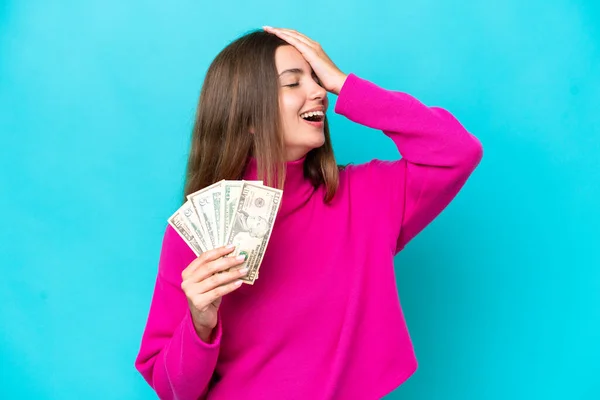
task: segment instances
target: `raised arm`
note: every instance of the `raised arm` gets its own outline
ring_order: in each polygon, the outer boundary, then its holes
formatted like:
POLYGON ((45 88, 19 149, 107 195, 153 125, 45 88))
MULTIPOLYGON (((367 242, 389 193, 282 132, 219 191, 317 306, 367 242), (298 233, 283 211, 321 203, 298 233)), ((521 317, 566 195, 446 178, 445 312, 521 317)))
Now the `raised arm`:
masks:
POLYGON ((390 200, 381 205, 382 218, 389 218, 395 238, 395 251, 399 251, 440 213, 458 193, 481 160, 483 153, 481 144, 477 138, 468 132, 454 116, 442 108, 426 106, 409 94, 384 89, 351 73, 341 89, 334 111, 357 123, 382 131, 393 140, 402 156, 401 160, 391 162, 375 160, 365 165, 362 173, 368 185, 390 200))

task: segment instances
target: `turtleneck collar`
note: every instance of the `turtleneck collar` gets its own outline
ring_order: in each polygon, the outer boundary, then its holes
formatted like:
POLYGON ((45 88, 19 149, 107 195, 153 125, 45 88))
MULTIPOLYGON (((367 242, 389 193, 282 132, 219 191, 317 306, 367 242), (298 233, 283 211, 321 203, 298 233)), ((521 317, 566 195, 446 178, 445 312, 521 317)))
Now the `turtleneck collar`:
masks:
MULTIPOLYGON (((300 159, 293 161, 286 162, 286 176, 284 184, 282 201, 279 213, 280 217, 288 214, 303 206, 309 200, 315 189, 310 180, 304 176, 304 164, 306 160, 306 155, 300 159)), ((258 172, 257 165, 257 161, 254 157, 250 157, 243 177, 244 180, 257 180, 258 172)))

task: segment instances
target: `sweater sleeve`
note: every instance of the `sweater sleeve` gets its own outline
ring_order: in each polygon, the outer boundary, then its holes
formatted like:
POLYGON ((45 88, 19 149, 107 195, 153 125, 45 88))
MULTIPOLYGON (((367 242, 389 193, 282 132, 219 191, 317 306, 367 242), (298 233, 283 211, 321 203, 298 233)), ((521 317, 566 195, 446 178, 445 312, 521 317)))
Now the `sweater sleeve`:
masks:
POLYGON ((218 359, 222 330, 220 318, 211 343, 206 343, 197 336, 185 294, 181 288, 181 273, 195 257, 193 253, 172 227, 168 226, 164 236, 155 286, 148 317, 139 352, 135 362, 135 367, 154 390, 160 399, 196 400, 205 396, 218 359))
POLYGON ((379 203, 376 207, 381 223, 388 225, 395 254, 429 224, 453 200, 481 160, 483 153, 482 146, 478 139, 467 131, 456 118, 443 108, 429 107, 408 94, 384 89, 351 73, 343 85, 336 103, 335 112, 354 122, 383 131, 395 144, 401 156, 401 160, 393 161, 374 160, 362 166, 361 173, 366 186, 359 189, 362 193, 377 193, 379 203))

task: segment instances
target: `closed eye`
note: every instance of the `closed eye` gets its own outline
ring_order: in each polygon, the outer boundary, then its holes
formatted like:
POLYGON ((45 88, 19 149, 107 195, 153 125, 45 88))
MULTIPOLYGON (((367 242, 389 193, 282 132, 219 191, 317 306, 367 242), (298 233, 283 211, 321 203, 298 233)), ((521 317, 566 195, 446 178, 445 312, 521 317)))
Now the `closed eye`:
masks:
MULTIPOLYGON (((316 74, 313 73, 312 76, 313 80, 319 85, 322 86, 322 85, 319 79, 316 74)), ((293 83, 295 84, 284 85, 287 87, 295 87, 299 86, 299 83, 293 83)))

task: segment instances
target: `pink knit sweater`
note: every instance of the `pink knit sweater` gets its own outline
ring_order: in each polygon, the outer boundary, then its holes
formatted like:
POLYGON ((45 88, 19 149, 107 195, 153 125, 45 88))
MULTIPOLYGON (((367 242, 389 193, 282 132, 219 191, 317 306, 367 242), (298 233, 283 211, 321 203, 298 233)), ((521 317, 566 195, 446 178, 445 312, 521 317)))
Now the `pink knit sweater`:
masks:
MULTIPOLYGON (((332 204, 323 204, 324 188, 314 189, 303 175, 303 160, 288 163, 282 205, 255 286, 245 285, 223 298, 213 342, 205 343, 196 335, 185 295, 181 289, 181 272, 194 258, 194 254, 171 227, 166 229, 150 311, 135 366, 161 399, 312 399, 379 399, 399 386, 416 370, 417 363, 398 297, 394 271, 394 256, 441 212, 457 194, 482 158, 482 145, 447 111, 437 107, 427 107, 409 94, 386 90, 350 73, 337 99, 335 112, 357 123, 382 131, 393 140, 403 158, 396 161, 374 160, 365 164, 348 166, 340 172, 340 186, 332 204)), ((256 178, 256 163, 252 160, 245 174, 246 179, 256 178)))

